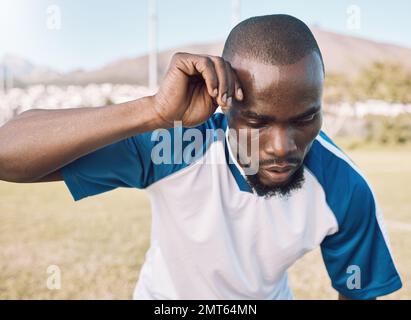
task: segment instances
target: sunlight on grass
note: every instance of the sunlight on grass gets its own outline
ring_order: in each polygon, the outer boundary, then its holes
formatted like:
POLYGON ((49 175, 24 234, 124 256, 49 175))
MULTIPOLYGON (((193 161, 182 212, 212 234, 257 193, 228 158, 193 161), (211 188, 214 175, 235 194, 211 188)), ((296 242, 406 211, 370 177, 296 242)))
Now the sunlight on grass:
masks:
MULTIPOLYGON (((148 200, 143 191, 127 189, 118 190, 74 203, 63 183, 35 184, 22 185, 0 182, 0 299, 130 299, 149 243, 150 221, 150 208, 148 200), (62 286, 60 290, 49 290, 46 286, 48 265, 58 265, 62 273, 62 286)), ((411 180, 411 149, 395 149, 354 150, 348 153, 364 172, 376 192, 386 220, 398 223, 388 229, 395 258, 404 283, 404 289, 386 298, 411 298, 411 257, 409 248, 411 247, 411 230, 398 228, 398 226, 411 224, 410 189, 406 183, 411 180)), ((290 279, 296 299, 334 299, 337 295, 330 285, 319 251, 315 250, 305 256, 290 269, 290 279)))

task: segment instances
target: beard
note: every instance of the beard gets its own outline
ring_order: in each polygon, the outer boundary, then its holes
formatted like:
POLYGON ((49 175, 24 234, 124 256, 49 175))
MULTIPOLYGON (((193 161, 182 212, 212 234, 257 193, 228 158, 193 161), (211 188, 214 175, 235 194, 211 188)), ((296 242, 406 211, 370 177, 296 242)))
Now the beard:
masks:
POLYGON ((300 165, 299 167, 284 183, 272 185, 267 185, 262 182, 258 173, 253 175, 246 175, 247 180, 250 185, 256 192, 259 196, 263 196, 265 198, 270 198, 274 196, 277 196, 281 198, 288 198, 292 192, 301 188, 305 180, 304 175, 304 166, 300 165))

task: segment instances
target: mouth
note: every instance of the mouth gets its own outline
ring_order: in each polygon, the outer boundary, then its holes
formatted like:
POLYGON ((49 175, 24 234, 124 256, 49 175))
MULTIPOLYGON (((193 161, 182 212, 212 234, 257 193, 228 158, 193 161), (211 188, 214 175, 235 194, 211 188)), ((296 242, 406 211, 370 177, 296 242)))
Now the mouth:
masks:
POLYGON ((265 175, 269 178, 271 182, 276 183, 282 183, 286 181, 292 174, 295 170, 296 166, 294 165, 286 165, 282 166, 275 165, 267 167, 262 167, 261 169, 265 175))

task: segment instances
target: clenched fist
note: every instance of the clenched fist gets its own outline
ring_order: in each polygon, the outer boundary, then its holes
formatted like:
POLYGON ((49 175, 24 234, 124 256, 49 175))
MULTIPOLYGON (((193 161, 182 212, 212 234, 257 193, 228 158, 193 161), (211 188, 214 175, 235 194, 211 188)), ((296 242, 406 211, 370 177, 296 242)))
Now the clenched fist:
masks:
POLYGON ((222 58, 217 56, 203 55, 198 55, 186 53, 177 53, 172 57, 170 65, 157 93, 153 96, 154 100, 154 109, 158 116, 163 122, 165 127, 172 126, 174 121, 182 121, 183 126, 189 127, 197 125, 207 120, 214 112, 219 105, 225 108, 231 107, 232 99, 243 100, 243 91, 236 74, 229 63, 222 58))

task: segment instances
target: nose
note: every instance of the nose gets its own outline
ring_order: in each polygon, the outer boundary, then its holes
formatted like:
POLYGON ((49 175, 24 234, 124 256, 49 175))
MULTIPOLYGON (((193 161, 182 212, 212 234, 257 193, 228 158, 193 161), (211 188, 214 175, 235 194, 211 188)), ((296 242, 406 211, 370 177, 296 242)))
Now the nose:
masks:
POLYGON ((292 133, 290 129, 284 126, 275 126, 269 130, 268 134, 265 146, 265 153, 269 156, 277 158, 286 158, 291 155, 295 154, 297 147, 292 133))

